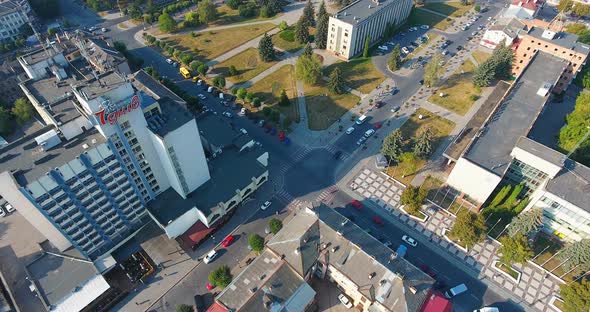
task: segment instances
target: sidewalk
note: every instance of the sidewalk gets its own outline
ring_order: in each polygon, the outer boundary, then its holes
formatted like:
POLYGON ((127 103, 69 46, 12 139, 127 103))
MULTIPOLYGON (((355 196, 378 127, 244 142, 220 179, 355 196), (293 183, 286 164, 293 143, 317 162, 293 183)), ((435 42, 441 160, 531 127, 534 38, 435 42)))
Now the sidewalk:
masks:
POLYGON ((489 286, 496 289, 501 294, 506 294, 507 298, 512 297, 527 310, 553 311, 549 304, 552 297, 558 295, 561 283, 551 275, 547 276, 544 270, 529 264, 512 266, 521 272, 520 280, 516 280, 493 268, 493 262, 499 259, 498 252, 500 244, 489 238, 485 241, 476 245, 470 250, 466 252, 443 237, 442 230, 451 228, 454 222, 454 217, 440 209, 431 214, 423 212, 430 216, 424 223, 411 218, 400 210, 398 204, 398 197, 401 193, 402 186, 382 173, 363 166, 361 170, 353 175, 347 176, 346 186, 340 188, 355 198, 362 199, 366 198, 375 204, 374 210, 393 222, 402 224, 421 234, 432 242, 435 246, 444 251, 445 257, 459 266, 467 268, 471 274, 482 280, 489 286), (350 188, 354 185, 354 190, 350 188))

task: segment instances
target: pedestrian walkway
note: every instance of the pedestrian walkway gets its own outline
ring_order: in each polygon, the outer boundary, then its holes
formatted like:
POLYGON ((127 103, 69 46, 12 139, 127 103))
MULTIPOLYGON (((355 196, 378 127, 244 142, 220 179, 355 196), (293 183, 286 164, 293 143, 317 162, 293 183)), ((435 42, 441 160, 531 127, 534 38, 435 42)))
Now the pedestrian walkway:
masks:
POLYGON ((437 245, 462 266, 466 266, 479 278, 488 284, 501 288, 505 292, 511 294, 515 301, 526 307, 540 311, 553 311, 549 303, 552 297, 559 295, 559 288, 562 282, 536 265, 528 263, 524 265, 513 265, 514 269, 520 271, 520 276, 516 279, 494 267, 494 263, 499 260, 498 250, 501 246, 498 242, 490 238, 476 245, 470 250, 466 251, 461 247, 447 240, 443 234, 444 229, 451 229, 454 222, 454 217, 445 211, 433 206, 423 211, 429 217, 423 222, 419 221, 400 210, 399 199, 395 196, 401 196, 403 186, 381 173, 367 167, 362 167, 362 169, 346 181, 346 185, 341 189, 357 198, 367 199, 374 203, 376 208, 380 214, 396 220, 413 229, 437 245))

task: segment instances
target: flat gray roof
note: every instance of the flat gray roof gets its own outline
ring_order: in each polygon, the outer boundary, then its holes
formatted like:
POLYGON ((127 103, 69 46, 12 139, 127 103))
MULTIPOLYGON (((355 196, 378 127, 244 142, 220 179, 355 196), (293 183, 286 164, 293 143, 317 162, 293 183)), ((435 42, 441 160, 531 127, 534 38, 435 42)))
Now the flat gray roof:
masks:
POLYGON ((113 71, 111 71, 104 74, 100 75, 98 80, 94 78, 87 80, 85 84, 80 87, 81 91, 85 92, 89 99, 93 99, 111 91, 127 83, 127 81, 119 74, 113 71))
POLYGON ((589 212, 590 212, 590 168, 587 167, 570 159, 565 162, 564 168, 560 171, 555 178, 549 180, 546 186, 547 191, 589 212))
POLYGON ((349 24, 356 24, 361 23, 365 20, 370 16, 380 10, 402 0, 378 0, 379 6, 376 1, 370 0, 358 0, 353 2, 336 13, 333 17, 338 19, 349 24), (353 20, 356 16, 357 20, 353 20))
POLYGON ((185 107, 174 101, 166 97, 158 99, 158 101, 162 114, 157 114, 146 118, 147 123, 150 130, 161 137, 163 137, 168 133, 177 129, 194 119, 193 114, 188 111, 185 107))
POLYGON ((195 206, 206 215, 210 215, 210 209, 219 203, 227 201, 234 196, 237 189, 242 189, 247 185, 251 183, 253 177, 258 177, 268 170, 256 159, 265 152, 262 148, 256 148, 240 152, 235 148, 224 149, 221 154, 209 161, 211 179, 189 194, 184 200, 174 189, 170 188, 160 194, 152 201, 148 204, 148 209, 153 216, 163 225, 167 225, 169 221, 174 220, 182 215, 195 206))
POLYGON ((226 118, 220 116, 207 113, 201 113, 197 119, 198 127, 201 134, 206 139, 208 143, 221 148, 231 145, 239 133, 228 123, 226 118))
POLYGON ((528 33, 531 36, 560 46, 587 55, 590 53, 590 48, 589 46, 579 42, 578 41, 579 36, 574 34, 563 31, 557 33, 553 39, 548 39, 543 37, 542 35, 545 29, 538 27, 532 27, 528 33))
POLYGON ((30 91, 33 96, 42 104, 49 104, 58 102, 71 96, 65 94, 73 92, 72 85, 82 82, 85 79, 76 75, 75 72, 66 67, 64 69, 69 78, 58 81, 55 76, 49 76, 49 77, 37 80, 28 80, 22 83, 25 88, 30 91))
POLYGON ((529 138, 525 137, 520 137, 517 142, 516 147, 528 152, 549 162, 557 166, 562 167, 566 159, 566 155, 529 138))
POLYGON ((158 99, 164 97, 168 97, 174 101, 183 104, 187 103, 181 98, 169 89, 154 79, 148 74, 144 70, 140 70, 132 75, 131 83, 137 88, 147 92, 150 95, 158 99))
POLYGON ((47 126, 0 149, 0 172, 9 171, 14 173, 15 178, 20 185, 24 186, 36 180, 54 168, 58 167, 72 160, 81 154, 86 150, 85 144, 90 148, 105 142, 104 137, 95 129, 88 130, 69 141, 63 141, 58 145, 44 152, 37 144, 35 140, 36 137, 51 130, 58 130, 52 126, 47 126))
POLYGON ((464 157, 501 176, 509 165, 512 158, 510 154, 520 136, 526 136, 547 100, 549 96, 542 97, 536 93, 547 83, 552 84, 556 83, 567 64, 566 61, 543 52, 538 52, 522 74, 514 83, 512 91, 507 95, 488 121, 480 137, 475 140, 468 149, 464 157))

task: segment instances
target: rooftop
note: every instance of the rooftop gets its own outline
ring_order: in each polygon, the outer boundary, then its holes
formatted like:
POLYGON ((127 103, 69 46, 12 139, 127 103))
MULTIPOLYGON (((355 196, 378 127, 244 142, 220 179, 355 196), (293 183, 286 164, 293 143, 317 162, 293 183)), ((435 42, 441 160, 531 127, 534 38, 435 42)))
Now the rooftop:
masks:
POLYGON ((220 203, 228 200, 234 196, 237 189, 242 189, 246 185, 252 182, 252 177, 258 177, 268 170, 256 159, 266 152, 260 148, 249 149, 240 152, 235 148, 224 149, 222 154, 210 160, 209 165, 211 178, 197 189, 189 194, 184 200, 174 189, 170 188, 158 195, 148 206, 148 210, 161 224, 165 225, 179 217, 194 207, 196 207, 206 215, 210 214, 211 208, 220 203))
POLYGON ((373 14, 378 11, 401 0, 358 0, 353 2, 336 13, 333 17, 338 19, 349 24, 356 24, 361 23, 373 14))
POLYGON ((506 33, 506 34, 512 38, 514 38, 522 31, 526 28, 526 26, 516 18, 511 18, 507 19, 502 19, 496 24, 490 27, 490 30, 501 30, 506 33))
POLYGON ((143 70, 139 70, 131 76, 131 81, 133 85, 137 88, 146 92, 150 95, 158 100, 163 97, 167 97, 171 99, 176 102, 184 105, 186 102, 181 98, 169 89, 157 81, 143 70))
POLYGON ((515 146, 546 161, 550 163, 559 167, 563 166, 567 156, 553 149, 531 139, 526 137, 520 137, 515 146))
POLYGON ((217 147, 221 148, 232 145, 232 144, 239 133, 229 124, 225 118, 220 116, 206 113, 202 113, 197 120, 199 131, 203 137, 207 140, 208 143, 217 147))
POLYGON ((65 72, 69 78, 63 79, 60 81, 53 75, 43 79, 35 80, 29 79, 21 84, 38 100, 40 104, 52 104, 73 96, 72 89, 72 85, 80 83, 84 81, 84 77, 79 76, 73 71, 68 68, 65 68, 65 72))
POLYGON ((38 49, 26 54, 21 56, 21 59, 27 64, 31 65, 47 59, 65 51, 69 49, 69 45, 64 42, 64 43, 55 42, 44 49, 42 48, 38 49))
POLYGON ((45 151, 39 146, 35 140, 36 137, 55 129, 51 126, 47 126, 0 149, 0 172, 8 171, 12 171, 20 185, 24 186, 36 180, 54 168, 58 167, 82 154, 86 149, 105 142, 104 137, 97 131, 93 129, 88 130, 69 141, 62 141, 60 144, 45 151))
POLYGON ((96 98, 117 88, 128 83, 123 76, 113 71, 111 71, 99 76, 99 79, 94 78, 87 80, 85 84, 80 87, 80 90, 86 94, 89 100, 96 98))
POLYGON ((542 36, 546 29, 539 27, 532 27, 527 34, 542 41, 550 42, 559 46, 587 55, 590 53, 590 48, 588 45, 578 42, 579 36, 574 34, 570 33, 564 31, 556 33, 554 39, 549 39, 542 36))
POLYGON ((513 0, 511 4, 515 6, 517 6, 525 8, 531 10, 537 10, 538 8, 539 7, 544 4, 544 1, 540 0, 513 0))
POLYGON ((106 281, 97 271, 92 263, 83 259, 83 257, 76 251, 70 248, 67 253, 60 256, 42 251, 39 257, 31 263, 26 266, 27 271, 32 280, 34 280, 39 294, 46 305, 56 312, 67 311, 80 310, 89 304, 103 293, 111 287, 106 281))
POLYGON ((590 212, 590 168, 583 165, 572 160, 569 159, 565 161, 564 167, 561 172, 556 175, 553 179, 549 180, 546 186, 547 191, 589 212, 590 212))
POLYGON ((167 97, 163 97, 158 100, 159 106, 161 110, 161 114, 156 114, 152 115, 146 119, 149 129, 154 133, 161 137, 163 137, 170 132, 177 129, 194 119, 193 114, 188 111, 185 107, 172 100, 167 97))
POLYGON ((526 136, 538 115, 547 101, 548 95, 542 96, 538 94, 539 90, 548 83, 552 85, 556 83, 567 64, 566 61, 539 51, 522 74, 513 84, 513 89, 504 99, 491 116, 481 134, 466 151, 465 157, 479 165, 501 176, 511 161, 510 153, 521 136, 526 136))

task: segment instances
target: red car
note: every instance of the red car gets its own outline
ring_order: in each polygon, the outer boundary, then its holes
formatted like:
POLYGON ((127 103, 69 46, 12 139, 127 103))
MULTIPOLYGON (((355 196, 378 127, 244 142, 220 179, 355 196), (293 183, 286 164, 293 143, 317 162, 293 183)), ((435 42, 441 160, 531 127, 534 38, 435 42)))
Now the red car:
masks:
POLYGON ((383 220, 379 217, 378 216, 374 216, 372 219, 372 221, 376 224, 381 225, 383 224, 383 220))
POLYGON ((352 206, 359 210, 363 208, 361 207, 363 207, 361 203, 356 200, 352 200, 351 203, 352 206))
POLYGON ((279 137, 279 141, 282 142, 284 141, 285 135, 284 137, 284 133, 282 130, 281 133, 280 131, 278 135, 279 137))
POLYGON ((379 129, 383 126, 382 125, 381 123, 377 123, 374 125, 375 129, 379 129))
POLYGON ((206 286, 207 290, 211 291, 211 290, 215 288, 215 286, 211 285, 210 282, 207 282, 206 286))
POLYGON ((231 245, 233 242, 235 238, 233 237, 235 236, 230 235, 228 236, 223 240, 221 244, 223 247, 227 247, 231 245))

